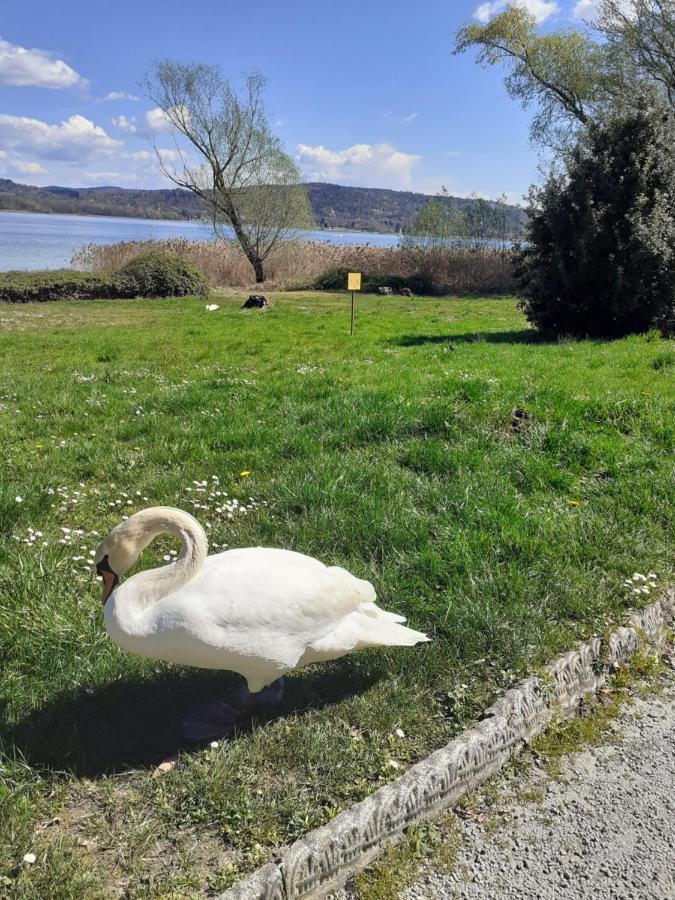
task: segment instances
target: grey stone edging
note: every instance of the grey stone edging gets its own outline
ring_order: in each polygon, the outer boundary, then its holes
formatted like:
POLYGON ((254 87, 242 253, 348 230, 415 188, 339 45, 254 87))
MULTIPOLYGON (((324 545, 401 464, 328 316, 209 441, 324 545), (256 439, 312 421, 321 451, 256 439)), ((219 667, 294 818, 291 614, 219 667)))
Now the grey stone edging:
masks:
POLYGON ((481 721, 409 769, 402 776, 335 817, 331 822, 306 834, 285 851, 279 863, 268 863, 220 895, 216 900, 317 900, 342 885, 349 875, 364 868, 390 844, 396 843, 410 824, 433 817, 454 804, 464 794, 500 769, 527 741, 542 731, 554 715, 571 715, 583 697, 600 689, 615 666, 628 660, 642 645, 662 646, 675 617, 675 588, 671 588, 657 601, 630 617, 627 627, 619 627, 605 640, 595 638, 562 655, 546 667, 541 677, 529 677, 512 688, 486 710, 481 721))

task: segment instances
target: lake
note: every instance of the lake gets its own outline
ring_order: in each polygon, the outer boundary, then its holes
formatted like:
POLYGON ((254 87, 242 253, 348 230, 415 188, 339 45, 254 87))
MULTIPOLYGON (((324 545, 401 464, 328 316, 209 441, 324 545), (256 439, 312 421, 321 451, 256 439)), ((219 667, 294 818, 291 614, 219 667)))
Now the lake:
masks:
MULTIPOLYGON (((88 243, 115 243, 120 241, 143 240, 182 237, 194 240, 212 240, 213 232, 209 225, 195 222, 33 213, 0 211, 0 271, 15 269, 48 269, 68 267, 73 251, 88 243)), ((366 233, 322 231, 301 232, 304 239, 328 241, 336 244, 367 243, 377 246, 394 246, 398 240, 397 235, 366 233)))

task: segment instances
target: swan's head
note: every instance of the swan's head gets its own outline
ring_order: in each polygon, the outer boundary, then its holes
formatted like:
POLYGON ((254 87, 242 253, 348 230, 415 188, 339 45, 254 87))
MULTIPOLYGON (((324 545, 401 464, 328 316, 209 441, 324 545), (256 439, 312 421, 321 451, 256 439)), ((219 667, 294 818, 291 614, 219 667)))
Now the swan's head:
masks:
POLYGON ((120 579, 136 562, 143 550, 160 534, 168 532, 179 538, 183 544, 184 553, 189 552, 194 572, 200 567, 208 551, 207 539, 199 523, 189 514, 171 507, 152 507, 138 512, 116 526, 102 541, 95 552, 94 560, 97 572, 103 579, 104 585, 102 600, 104 605, 120 579))
POLYGON ((94 559, 97 573, 103 580, 102 604, 105 604, 108 598, 117 585, 121 577, 134 565, 144 546, 141 536, 134 527, 131 519, 121 523, 112 530, 99 545, 95 553, 94 559))

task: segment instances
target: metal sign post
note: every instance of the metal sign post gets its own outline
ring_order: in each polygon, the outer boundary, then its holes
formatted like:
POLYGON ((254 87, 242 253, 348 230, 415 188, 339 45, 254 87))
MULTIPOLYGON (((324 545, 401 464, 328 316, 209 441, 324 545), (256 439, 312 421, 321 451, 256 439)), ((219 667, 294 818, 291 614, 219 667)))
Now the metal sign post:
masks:
POLYGON ((348 275, 348 280, 347 287, 348 291, 351 291, 351 316, 350 335, 353 335, 354 331, 355 317, 355 309, 354 292, 361 289, 361 273, 354 273, 350 272, 348 275))

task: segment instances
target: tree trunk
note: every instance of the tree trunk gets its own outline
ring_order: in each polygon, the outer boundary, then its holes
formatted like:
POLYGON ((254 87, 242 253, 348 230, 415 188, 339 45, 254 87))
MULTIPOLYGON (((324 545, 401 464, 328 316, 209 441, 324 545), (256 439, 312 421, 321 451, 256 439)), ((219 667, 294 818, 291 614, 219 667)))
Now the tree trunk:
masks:
POLYGON ((251 244, 241 224, 236 208, 232 202, 225 186, 220 187, 221 194, 220 199, 222 207, 230 221, 233 229, 243 251, 253 268, 256 276, 256 283, 262 283, 264 279, 263 262, 258 255, 257 251, 251 244))

